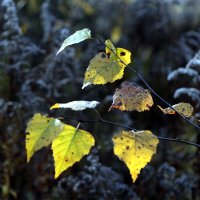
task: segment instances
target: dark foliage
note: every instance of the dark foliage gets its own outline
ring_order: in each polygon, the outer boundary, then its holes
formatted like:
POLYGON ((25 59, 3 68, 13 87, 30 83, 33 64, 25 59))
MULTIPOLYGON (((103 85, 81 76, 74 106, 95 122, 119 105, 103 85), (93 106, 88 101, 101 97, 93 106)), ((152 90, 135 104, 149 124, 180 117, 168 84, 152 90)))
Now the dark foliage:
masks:
MULTIPOLYGON (((111 136, 120 128, 99 124, 82 124, 83 128, 92 132, 97 141, 100 150, 94 149, 91 154, 65 173, 56 181, 53 177, 53 162, 48 148, 41 150, 27 165, 25 150, 25 133, 26 123, 35 112, 48 113, 54 116, 76 116, 94 119, 96 114, 91 111, 79 113, 58 111, 50 113, 49 107, 56 102, 66 102, 74 100, 96 100, 102 102, 98 109, 102 116, 109 120, 131 126, 137 129, 150 129, 157 135, 171 137, 181 137, 200 144, 199 133, 177 116, 164 116, 155 106, 150 112, 140 113, 129 113, 117 111, 107 112, 111 102, 111 97, 116 87, 120 85, 121 81, 103 86, 93 86, 81 91, 84 72, 90 60, 98 51, 102 51, 104 47, 97 42, 89 41, 66 49, 56 57, 55 55, 63 40, 77 29, 88 27, 99 37, 106 39, 110 37, 120 46, 129 49, 133 52, 133 67, 139 71, 156 91, 169 102, 188 101, 195 107, 195 123, 200 117, 200 52, 200 9, 198 0, 172 0, 168 1, 144 0, 131 1, 119 0, 108 1, 90 0, 78 0, 60 1, 47 0, 43 1, 11 0, 2 0, 0 7, 0 129, 0 199, 104 199, 162 199, 167 200, 176 199, 189 200, 193 199, 199 200, 200 174, 199 150, 193 147, 174 143, 161 142, 158 148, 158 152, 151 163, 142 171, 137 182, 133 184, 128 171, 122 163, 112 153, 111 136)), ((124 79, 136 82, 143 86, 140 80, 127 69, 124 79)), ((67 123, 74 124, 77 122, 66 119, 67 123)), ((163 104, 155 99, 155 104, 163 104)))

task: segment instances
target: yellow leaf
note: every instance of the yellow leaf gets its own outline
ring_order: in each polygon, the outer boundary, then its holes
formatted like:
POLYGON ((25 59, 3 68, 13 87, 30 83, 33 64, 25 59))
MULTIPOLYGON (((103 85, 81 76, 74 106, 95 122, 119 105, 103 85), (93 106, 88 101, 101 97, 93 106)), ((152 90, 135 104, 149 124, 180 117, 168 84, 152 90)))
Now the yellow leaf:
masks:
POLYGON ((153 154, 157 153, 156 152, 157 145, 159 142, 158 138, 154 135, 153 135, 151 131, 147 130, 146 130, 136 132, 130 131, 123 131, 119 134, 115 136, 112 138, 114 145, 114 152, 119 158, 121 160, 126 164, 129 169, 131 175, 133 180, 133 182, 135 182, 141 169, 144 168, 151 159, 153 154))
POLYGON ((111 41, 110 40, 106 40, 105 43, 106 47, 105 51, 106 49, 106 54, 109 55, 109 58, 114 61, 117 62, 118 62, 119 65, 124 68, 127 65, 131 63, 131 52, 123 48, 115 48, 111 41))
POLYGON ((74 163, 79 161, 83 156, 88 154, 91 148, 94 144, 94 139, 92 135, 88 132, 79 129, 69 125, 65 125, 63 130, 58 136, 58 137, 53 140, 52 145, 55 169, 55 178, 56 178, 65 170, 74 164, 74 163))
POLYGON ((54 105, 50 107, 50 110, 57 109, 57 108, 61 108, 60 104, 58 103, 54 104, 54 105))
MULTIPOLYGON (((177 111, 186 117, 190 117, 192 115, 193 111, 193 106, 192 108, 191 104, 187 103, 179 103, 172 106, 176 111, 177 111)), ((170 107, 166 108, 163 109, 162 107, 158 105, 158 106, 163 113, 166 114, 176 114, 176 112, 171 108, 170 107)))
POLYGON ((27 132, 26 137, 26 144, 27 158, 27 162, 31 161, 30 160, 30 159, 34 153, 44 147, 49 145, 52 141, 63 129, 64 125, 60 120, 40 115, 42 114, 36 113, 30 121, 28 122, 26 132, 27 132))
POLYGON ((99 53, 92 59, 91 60, 89 66, 86 71, 85 73, 85 77, 84 82, 82 89, 91 84, 97 85, 98 84, 105 84, 109 82, 111 82, 111 83, 117 80, 122 78, 124 73, 124 68, 121 68, 118 63, 108 58, 108 56, 104 53, 99 53))
POLYGON ((124 110, 129 111, 133 111, 135 110, 139 112, 142 112, 149 109, 153 104, 153 100, 151 95, 149 91, 144 89, 136 84, 125 81, 121 84, 120 88, 117 88, 113 97, 113 102, 109 110, 109 111, 113 109, 114 108, 124 111, 124 110))

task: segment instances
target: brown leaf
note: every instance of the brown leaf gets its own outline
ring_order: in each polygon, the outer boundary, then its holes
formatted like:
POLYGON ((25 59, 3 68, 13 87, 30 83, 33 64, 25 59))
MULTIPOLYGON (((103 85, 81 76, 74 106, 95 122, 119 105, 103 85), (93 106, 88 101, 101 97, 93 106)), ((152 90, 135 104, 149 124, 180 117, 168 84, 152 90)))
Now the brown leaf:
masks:
POLYGON ((109 111, 113 109, 114 108, 118 109, 122 111, 134 111, 142 112, 149 109, 153 104, 153 100, 151 95, 149 91, 144 89, 136 84, 125 81, 121 84, 120 88, 117 88, 113 97, 113 101, 112 105, 109 109, 109 111))

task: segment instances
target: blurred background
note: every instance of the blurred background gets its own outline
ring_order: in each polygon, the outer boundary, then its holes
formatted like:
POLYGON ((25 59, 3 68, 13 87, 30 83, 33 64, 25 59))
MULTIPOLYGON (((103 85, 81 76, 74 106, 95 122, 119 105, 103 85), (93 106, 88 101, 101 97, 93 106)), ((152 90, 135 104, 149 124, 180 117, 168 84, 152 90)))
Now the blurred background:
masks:
POLYGON ((145 88, 141 80, 130 70, 126 68, 124 78, 114 83, 101 86, 91 86, 81 90, 84 74, 90 59, 105 48, 99 41, 87 41, 67 48, 57 56, 55 55, 65 38, 79 29, 88 28, 92 30, 93 37, 105 39, 110 38, 116 46, 128 49, 132 52, 132 67, 140 73, 154 90, 167 101, 173 104, 181 101, 190 103, 195 107, 194 116, 199 119, 200 113, 200 0, 194 0, 56 0, 0 0, 0 7, 0 199, 45 200, 70 199, 92 200, 117 199, 135 200, 150 199, 155 200, 162 199, 166 200, 177 199, 187 200, 200 199, 200 150, 192 146, 176 143, 160 141, 156 154, 151 161, 141 172, 137 181, 133 184, 128 170, 124 164, 113 154, 111 138, 115 133, 119 132, 122 128, 103 124, 84 123, 80 127, 91 132, 96 140, 96 146, 91 153, 61 175, 58 179, 54 180, 54 171, 52 153, 50 148, 44 148, 34 155, 29 164, 26 163, 25 140, 26 122, 37 112, 48 114, 53 117, 66 116, 65 122, 76 126, 77 122, 67 118, 69 117, 80 117, 86 119, 94 119, 98 116, 93 111, 87 110, 82 112, 62 111, 49 111, 50 106, 57 102, 67 102, 75 100, 96 100, 101 102, 98 110, 103 118, 139 129, 149 129, 156 135, 166 137, 186 139, 200 144, 200 132, 177 116, 166 116, 160 112, 156 105, 166 106, 154 96, 155 106, 148 112, 139 113, 135 112, 123 112, 116 110, 107 113, 112 101, 112 96, 116 88, 125 80, 136 83, 145 88))

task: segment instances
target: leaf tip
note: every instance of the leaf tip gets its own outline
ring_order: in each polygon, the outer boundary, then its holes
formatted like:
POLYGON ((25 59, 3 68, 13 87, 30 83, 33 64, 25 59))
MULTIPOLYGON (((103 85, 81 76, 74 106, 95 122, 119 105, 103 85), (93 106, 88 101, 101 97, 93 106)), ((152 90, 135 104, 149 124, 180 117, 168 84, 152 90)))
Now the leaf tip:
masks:
POLYGON ((27 156, 27 163, 29 163, 30 159, 31 158, 27 156))
POLYGON ((60 108, 60 104, 57 103, 55 104, 49 108, 51 109, 49 110, 57 109, 55 108, 60 108))

